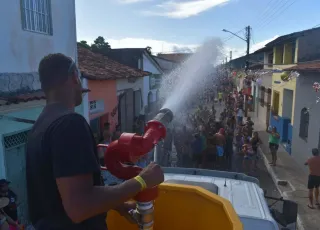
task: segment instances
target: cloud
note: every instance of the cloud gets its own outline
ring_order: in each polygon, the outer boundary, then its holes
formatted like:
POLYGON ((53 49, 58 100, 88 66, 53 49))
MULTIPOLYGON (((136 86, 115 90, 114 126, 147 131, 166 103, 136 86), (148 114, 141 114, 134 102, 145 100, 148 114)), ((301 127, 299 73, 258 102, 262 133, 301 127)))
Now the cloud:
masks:
POLYGON ((142 12, 146 15, 155 16, 160 16, 179 19, 182 19, 197 15, 214 7, 221 5, 230 1, 231 0, 191 0, 189 1, 182 1, 184 2, 178 1, 168 1, 161 4, 156 5, 156 10, 154 11, 146 11, 142 12))
MULTIPOLYGON (((229 58, 230 52, 231 50, 233 54, 233 59, 246 55, 246 49, 245 44, 244 46, 240 48, 238 47, 226 46, 224 47, 224 51, 225 55, 229 58)), ((262 41, 257 43, 253 44, 250 49, 250 53, 252 53, 262 48, 268 43, 279 37, 279 35, 277 35, 273 37, 262 41)))
POLYGON ((150 1, 154 1, 152 0, 119 0, 117 1, 123 4, 131 4, 136 3, 150 1))
MULTIPOLYGON (((106 41, 110 44, 112 48, 144 48, 148 46, 152 47, 152 52, 156 54, 157 53, 162 53, 179 52, 183 52, 185 53, 194 51, 198 46, 198 44, 185 44, 170 42, 159 40, 152 39, 138 38, 133 38, 127 37, 129 38, 115 39, 107 39, 106 41)), ((80 40, 86 40, 89 44, 94 43, 92 42, 96 39, 81 38, 80 40)))

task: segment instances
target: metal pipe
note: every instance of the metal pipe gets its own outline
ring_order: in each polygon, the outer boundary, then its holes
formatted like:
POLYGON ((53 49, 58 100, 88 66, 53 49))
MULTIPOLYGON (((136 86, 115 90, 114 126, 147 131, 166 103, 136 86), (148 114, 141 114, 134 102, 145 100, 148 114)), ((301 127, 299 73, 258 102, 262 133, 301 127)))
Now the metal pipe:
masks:
POLYGON ((140 218, 139 225, 139 229, 142 230, 153 230, 154 222, 154 208, 153 201, 149 201, 151 202, 137 202, 137 211, 139 214, 139 220, 140 218))

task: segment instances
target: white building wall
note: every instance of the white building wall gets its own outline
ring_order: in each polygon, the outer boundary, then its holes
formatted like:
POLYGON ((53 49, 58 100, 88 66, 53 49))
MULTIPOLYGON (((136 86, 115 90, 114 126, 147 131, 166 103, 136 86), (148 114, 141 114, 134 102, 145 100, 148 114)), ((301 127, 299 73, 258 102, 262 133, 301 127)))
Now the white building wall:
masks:
POLYGON ((51 0, 52 18, 53 35, 47 35, 34 32, 26 31, 22 29, 22 24, 20 0, 4 0, 4 2, 0 8, 0 28, 1 32, 0 41, 0 61, 0 72, 13 72, 17 73, 30 72, 36 72, 38 68, 38 64, 42 57, 50 53, 60 52, 75 59, 77 50, 76 41, 76 33, 75 0, 51 0))
MULTIPOLYGON (((143 89, 143 100, 144 106, 148 104, 148 95, 149 91, 153 92, 152 93, 152 98, 151 102, 155 102, 156 100, 156 93, 157 89, 150 90, 150 84, 150 80, 149 76, 145 77, 144 76, 143 89)), ((162 74, 161 70, 160 70, 156 67, 154 63, 151 62, 149 58, 145 55, 143 55, 143 70, 149 72, 153 74, 162 74)))

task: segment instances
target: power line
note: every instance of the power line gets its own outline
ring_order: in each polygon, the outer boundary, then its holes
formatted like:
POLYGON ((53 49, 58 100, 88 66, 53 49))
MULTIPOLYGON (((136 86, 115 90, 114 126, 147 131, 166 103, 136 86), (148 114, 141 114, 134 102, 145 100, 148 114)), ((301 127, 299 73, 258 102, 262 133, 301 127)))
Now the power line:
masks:
POLYGON ((259 15, 258 19, 254 21, 258 22, 257 23, 255 26, 257 27, 261 22, 262 21, 263 21, 270 12, 275 9, 277 4, 277 0, 270 0, 267 4, 264 11, 260 14, 259 15))
MULTIPOLYGON (((226 42, 235 37, 236 36, 232 35, 226 39, 223 40, 223 42, 226 42)), ((237 35, 246 29, 244 28, 235 33, 237 35)))
POLYGON ((270 20, 264 22, 267 22, 263 24, 258 29, 262 30, 260 29, 262 29, 269 25, 271 22, 281 15, 281 14, 295 3, 297 2, 297 0, 293 0, 293 3, 292 1, 291 4, 287 4, 291 2, 290 1, 291 0, 289 0, 279 8, 278 9, 275 13, 270 16, 270 20))
POLYGON ((258 19, 256 25, 255 23, 255 28, 257 28, 261 26, 265 21, 266 20, 268 20, 271 14, 272 14, 280 7, 282 3, 285 3, 282 1, 288 1, 286 0, 280 0, 277 2, 278 1, 272 2, 274 3, 270 6, 268 11, 266 11, 266 12, 260 19, 259 21, 258 19))

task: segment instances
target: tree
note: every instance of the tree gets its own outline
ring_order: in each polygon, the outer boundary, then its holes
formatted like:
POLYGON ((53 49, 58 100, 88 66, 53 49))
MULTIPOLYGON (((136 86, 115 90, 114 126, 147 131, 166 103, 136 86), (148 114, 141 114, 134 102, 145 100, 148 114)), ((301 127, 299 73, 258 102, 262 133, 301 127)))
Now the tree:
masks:
POLYGON ((91 45, 91 50, 94 52, 102 54, 107 54, 111 49, 111 47, 108 42, 105 41, 104 37, 100 36, 96 39, 95 38, 94 44, 91 45))
POLYGON ((148 46, 147 45, 146 50, 150 56, 151 54, 152 56, 152 47, 148 46))
POLYGON ((90 49, 91 48, 89 44, 88 45, 87 41, 81 40, 83 41, 77 42, 78 45, 84 48, 90 49))

